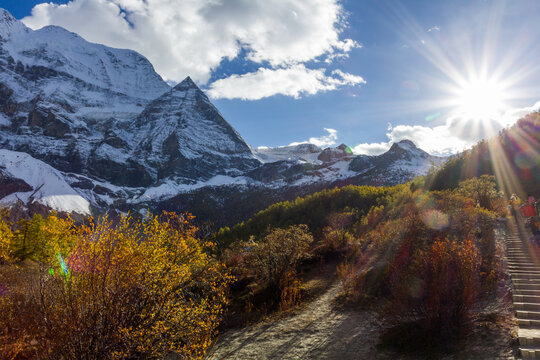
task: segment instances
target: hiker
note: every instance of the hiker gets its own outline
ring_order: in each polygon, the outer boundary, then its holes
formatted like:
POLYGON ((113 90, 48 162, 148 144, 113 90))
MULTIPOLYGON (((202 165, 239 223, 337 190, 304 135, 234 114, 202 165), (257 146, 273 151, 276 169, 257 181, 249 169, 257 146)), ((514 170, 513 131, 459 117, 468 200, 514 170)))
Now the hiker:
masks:
POLYGON ((511 213, 512 216, 515 217, 517 216, 517 211, 519 210, 519 206, 521 203, 521 201, 518 196, 514 193, 513 193, 510 198, 509 201, 509 206, 511 213))
POLYGON ((533 195, 529 194, 527 200, 528 198, 528 204, 533 206, 535 210, 535 214, 538 215, 538 211, 535 197, 533 195))
POLYGON ((536 217, 535 199, 531 194, 530 196, 529 194, 527 203, 520 207, 520 210, 523 216, 523 217, 527 218, 536 217))

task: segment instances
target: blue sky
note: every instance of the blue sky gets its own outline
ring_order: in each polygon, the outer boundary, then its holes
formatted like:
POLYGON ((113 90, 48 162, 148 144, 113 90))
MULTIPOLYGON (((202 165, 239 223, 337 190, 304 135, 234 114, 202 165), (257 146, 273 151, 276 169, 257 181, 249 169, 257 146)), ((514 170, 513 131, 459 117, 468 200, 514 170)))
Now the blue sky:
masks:
MULTIPOLYGON (((98 0, 54 1, 69 7, 42 5, 29 17, 38 0, 0 0, 1 5, 32 28, 50 24, 64 26, 90 40, 112 46, 134 48, 148 57, 162 76, 172 81, 179 81, 189 74, 211 95, 214 103, 251 146, 278 146, 296 142, 309 141, 322 145, 345 143, 360 153, 378 153, 389 147, 392 141, 409 138, 430 152, 438 154, 455 152, 511 123, 521 114, 538 106, 540 99, 540 21, 540 0, 493 1, 477 0, 419 1, 394 1, 314 0, 310 2, 290 0, 290 17, 289 8, 281 9, 287 1, 272 7, 272 0, 256 3, 243 0, 227 0, 221 7, 183 8, 179 16, 158 18, 169 9, 149 9, 153 0, 98 0), (483 110, 472 106, 463 98, 472 91, 473 103, 484 103, 483 110), (162 44, 146 35, 152 32, 171 40, 162 44), (476 118, 469 118, 463 112, 474 113, 476 118), (478 98, 476 92, 490 93, 478 98), (485 108, 495 109, 488 115, 485 108)), ((175 3, 170 0, 172 13, 175 3)))

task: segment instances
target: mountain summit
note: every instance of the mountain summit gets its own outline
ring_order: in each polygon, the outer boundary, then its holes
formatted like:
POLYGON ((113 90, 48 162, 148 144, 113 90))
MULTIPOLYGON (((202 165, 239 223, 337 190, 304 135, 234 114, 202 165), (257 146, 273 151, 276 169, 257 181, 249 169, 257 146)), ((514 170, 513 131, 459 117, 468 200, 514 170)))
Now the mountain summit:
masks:
POLYGON ((223 117, 206 96, 188 76, 180 83, 149 104, 137 118, 129 130, 134 135, 133 142, 136 146, 135 156, 142 163, 156 169, 156 180, 171 176, 195 180, 206 180, 220 173, 230 175, 237 175, 260 164, 247 144, 223 117))

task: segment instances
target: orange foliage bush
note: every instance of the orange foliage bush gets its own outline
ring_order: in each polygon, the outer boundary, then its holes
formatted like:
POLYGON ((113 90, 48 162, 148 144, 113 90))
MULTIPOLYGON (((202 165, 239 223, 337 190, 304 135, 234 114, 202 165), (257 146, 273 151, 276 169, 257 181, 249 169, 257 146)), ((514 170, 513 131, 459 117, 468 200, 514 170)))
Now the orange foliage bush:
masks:
POLYGON ((452 191, 429 192, 419 188, 413 192, 409 186, 394 194, 385 207, 373 207, 362 220, 361 226, 365 233, 361 235, 354 252, 347 259, 347 263, 339 269, 346 294, 351 300, 362 302, 374 296, 387 300, 388 306, 379 308, 383 316, 394 322, 415 322, 424 335, 440 336, 461 328, 465 329, 472 312, 481 300, 493 296, 502 277, 500 261, 500 249, 495 245, 494 229, 496 218, 501 215, 498 206, 500 195, 496 190, 491 176, 462 183, 460 187, 452 191), (491 210, 478 205, 490 206, 491 210))
POLYGON ((434 336, 448 335, 458 331, 468 321, 470 313, 479 297, 480 271, 481 260, 478 250, 471 239, 461 241, 446 239, 436 239, 427 251, 419 251, 413 256, 411 266, 396 274, 390 286, 392 294, 389 311, 393 315, 408 321, 420 320, 423 326, 424 333, 434 336))

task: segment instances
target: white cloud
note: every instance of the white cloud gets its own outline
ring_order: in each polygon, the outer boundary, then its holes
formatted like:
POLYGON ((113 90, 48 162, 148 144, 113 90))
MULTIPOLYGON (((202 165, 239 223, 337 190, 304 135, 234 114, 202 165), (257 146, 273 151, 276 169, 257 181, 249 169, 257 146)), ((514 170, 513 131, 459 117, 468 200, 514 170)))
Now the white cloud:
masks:
POLYGON ((514 124, 518 119, 531 112, 540 110, 540 102, 530 107, 509 110, 496 121, 492 121, 488 123, 476 123, 466 120, 453 117, 449 117, 444 124, 432 127, 417 125, 407 125, 389 126, 387 134, 389 142, 371 143, 365 143, 357 145, 353 149, 354 154, 362 154, 375 155, 380 154, 386 151, 390 148, 391 144, 406 139, 411 140, 420 148, 434 155, 447 155, 454 154, 472 146, 483 138, 489 138, 505 127, 514 124))
MULTIPOLYGON (((319 59, 323 60, 343 57, 360 44, 350 39, 341 39, 340 35, 345 25, 345 13, 340 0, 215 0, 73 0, 65 4, 44 3, 34 6, 31 16, 22 19, 24 23, 34 29, 47 25, 58 25, 79 34, 88 40, 114 47, 134 49, 149 58, 158 72, 168 80, 179 81, 188 75, 200 83, 206 83, 223 59, 233 59, 243 53, 254 62, 268 64, 278 73, 282 67, 288 69, 302 63, 319 59)), ((324 82, 323 89, 330 88, 332 80, 324 82)), ((298 93, 292 90, 293 97, 298 93)))
POLYGON ((239 75, 233 75, 227 78, 221 79, 212 83, 208 91, 209 96, 215 99, 223 98, 230 99, 236 98, 246 100, 255 100, 280 94, 297 98, 303 95, 312 95, 322 91, 334 90, 342 86, 349 85, 353 85, 365 83, 365 81, 362 77, 343 72, 339 70, 334 70, 330 75, 326 75, 325 69, 308 69, 302 63, 285 68, 272 69, 264 68, 260 68, 255 72, 239 75))
POLYGON ((354 154, 376 155, 381 154, 385 152, 390 148, 390 144, 387 142, 382 142, 378 143, 365 143, 359 144, 356 146, 352 148, 354 154))
POLYGON ((389 142, 371 143, 363 143, 353 147, 353 153, 358 154, 377 155, 383 153, 388 150, 393 143, 408 139, 414 142, 418 147, 427 152, 434 155, 447 155, 459 152, 472 145, 476 141, 467 141, 452 133, 447 124, 439 126, 431 127, 416 125, 398 125, 388 129, 387 135, 389 142))
POLYGON ((324 130, 329 134, 319 137, 311 137, 308 141, 296 142, 290 143, 289 146, 294 146, 296 145, 308 143, 316 145, 322 148, 323 148, 335 145, 338 137, 337 132, 338 134, 337 130, 329 128, 324 128, 324 130))
POLYGON ((436 25, 432 27, 427 30, 427 32, 438 31, 440 31, 440 27, 436 25))
POLYGON ((532 106, 523 108, 515 109, 508 111, 502 119, 503 123, 503 125, 507 126, 513 124, 516 120, 517 119, 521 118, 526 115, 533 112, 539 112, 540 110, 540 101, 538 101, 532 106))

